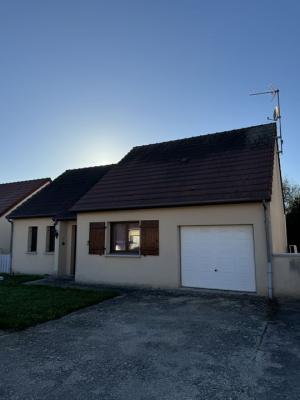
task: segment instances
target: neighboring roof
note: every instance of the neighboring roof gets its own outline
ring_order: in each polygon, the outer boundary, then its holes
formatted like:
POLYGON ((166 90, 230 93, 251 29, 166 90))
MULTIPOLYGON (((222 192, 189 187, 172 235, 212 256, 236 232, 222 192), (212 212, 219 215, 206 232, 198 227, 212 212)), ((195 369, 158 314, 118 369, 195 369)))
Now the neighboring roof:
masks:
POLYGON ((29 196, 31 195, 40 188, 52 180, 49 178, 43 178, 39 179, 23 181, 7 183, 0 184, 0 217, 5 214, 10 210, 23 201, 29 196))
POLYGON ((107 173, 111 166, 98 166, 94 167, 68 170, 58 177, 50 184, 15 210, 8 216, 12 218, 49 217, 61 220, 66 219, 72 219, 76 217, 75 213, 70 211, 70 208, 94 185, 107 173))
POLYGON ((78 201, 72 209, 79 212, 89 211, 145 208, 190 205, 247 202, 270 200, 271 196, 273 166, 276 132, 276 124, 273 123, 219 133, 148 145, 135 147, 100 181, 84 196, 78 201))

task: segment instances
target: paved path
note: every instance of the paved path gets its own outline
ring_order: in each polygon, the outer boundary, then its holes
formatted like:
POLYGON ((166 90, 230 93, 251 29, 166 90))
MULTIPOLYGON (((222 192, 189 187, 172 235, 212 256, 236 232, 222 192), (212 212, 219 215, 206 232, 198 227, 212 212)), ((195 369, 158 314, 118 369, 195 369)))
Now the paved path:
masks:
POLYGON ((91 399, 112 400, 148 400, 235 399, 296 400, 300 399, 300 304, 285 304, 273 315, 269 313, 264 302, 258 299, 245 297, 240 299, 193 293, 174 292, 136 291, 132 290, 118 297, 50 322, 16 333, 0 336, 0 399, 45 400, 91 399))

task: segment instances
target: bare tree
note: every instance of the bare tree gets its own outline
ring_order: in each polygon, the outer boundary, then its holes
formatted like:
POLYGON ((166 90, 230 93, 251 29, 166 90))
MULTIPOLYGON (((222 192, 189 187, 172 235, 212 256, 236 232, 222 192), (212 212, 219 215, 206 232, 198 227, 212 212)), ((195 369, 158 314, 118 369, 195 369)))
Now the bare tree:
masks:
POLYGON ((298 251, 300 251, 300 185, 295 184, 290 182, 286 177, 283 182, 283 189, 284 199, 286 211, 286 220, 288 243, 297 245, 298 251))
POLYGON ((283 192, 285 208, 287 215, 291 212, 294 207, 295 203, 299 204, 300 196, 300 185, 293 183, 286 178, 283 181, 283 192))

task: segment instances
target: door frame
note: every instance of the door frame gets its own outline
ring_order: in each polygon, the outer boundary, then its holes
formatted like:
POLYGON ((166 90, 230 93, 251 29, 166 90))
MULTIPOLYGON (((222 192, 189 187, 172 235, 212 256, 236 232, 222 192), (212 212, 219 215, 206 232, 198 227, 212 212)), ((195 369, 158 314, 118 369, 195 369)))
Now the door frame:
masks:
POLYGON ((77 224, 72 224, 71 233, 71 248, 70 267, 70 274, 71 276, 75 276, 76 270, 76 259, 77 241, 77 224))

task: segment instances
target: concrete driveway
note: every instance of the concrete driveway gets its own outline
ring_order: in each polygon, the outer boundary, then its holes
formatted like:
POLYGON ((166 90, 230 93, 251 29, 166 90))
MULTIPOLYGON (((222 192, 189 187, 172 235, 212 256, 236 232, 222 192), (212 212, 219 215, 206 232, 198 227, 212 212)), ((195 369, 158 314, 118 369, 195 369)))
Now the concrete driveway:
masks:
POLYGON ((0 400, 13 399, 65 400, 112 399, 132 400, 193 399, 246 399, 291 400, 300 398, 300 304, 286 304, 273 314, 266 307, 263 301, 252 298, 235 298, 179 292, 173 293, 133 291, 124 294, 120 297, 21 332, 0 335, 0 400))

